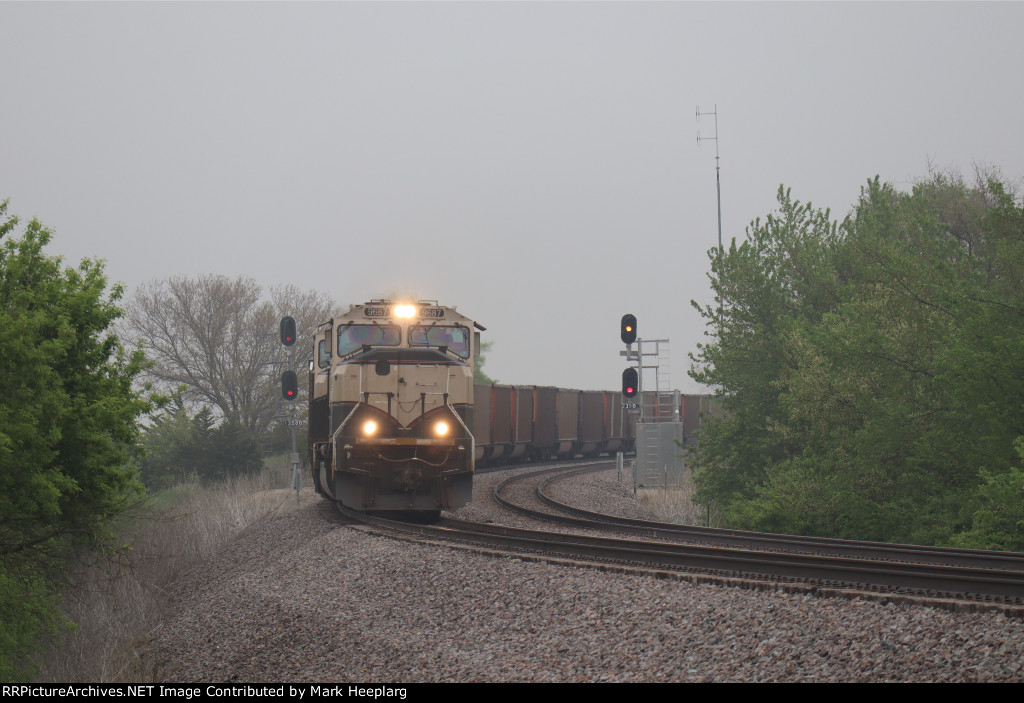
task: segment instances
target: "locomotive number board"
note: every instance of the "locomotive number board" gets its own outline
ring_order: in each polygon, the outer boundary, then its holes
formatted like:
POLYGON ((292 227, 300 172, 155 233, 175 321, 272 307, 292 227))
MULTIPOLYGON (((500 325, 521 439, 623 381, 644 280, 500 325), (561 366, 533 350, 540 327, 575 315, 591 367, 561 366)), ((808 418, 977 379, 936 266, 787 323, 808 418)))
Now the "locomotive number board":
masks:
MULTIPOLYGON (((364 316, 368 318, 387 318, 391 316, 391 308, 387 306, 369 306, 364 308, 364 316)), ((444 308, 427 307, 419 309, 419 318, 439 319, 444 317, 444 308)))

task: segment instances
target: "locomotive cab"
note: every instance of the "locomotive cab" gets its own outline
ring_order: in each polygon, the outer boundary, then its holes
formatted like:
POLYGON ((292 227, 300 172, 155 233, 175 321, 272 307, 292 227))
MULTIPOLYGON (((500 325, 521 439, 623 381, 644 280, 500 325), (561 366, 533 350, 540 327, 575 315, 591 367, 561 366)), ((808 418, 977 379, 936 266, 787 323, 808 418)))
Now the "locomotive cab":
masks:
POLYGON ((410 304, 378 299, 362 305, 352 305, 347 313, 321 324, 315 336, 310 399, 310 452, 316 490, 356 510, 437 512, 462 506, 471 500, 474 465, 474 441, 472 433, 473 365, 483 327, 449 307, 428 300, 410 304))

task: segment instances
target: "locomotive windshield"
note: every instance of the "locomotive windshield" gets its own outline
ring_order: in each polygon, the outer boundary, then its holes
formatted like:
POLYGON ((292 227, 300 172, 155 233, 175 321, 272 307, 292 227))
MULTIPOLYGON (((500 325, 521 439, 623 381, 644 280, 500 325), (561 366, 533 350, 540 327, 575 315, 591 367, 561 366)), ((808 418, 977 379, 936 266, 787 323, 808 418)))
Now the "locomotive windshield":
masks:
POLYGON ((410 346, 426 346, 437 347, 446 346, 448 350, 463 358, 468 358, 470 353, 469 333, 467 328, 460 326, 422 325, 420 326, 411 326, 409 334, 409 340, 410 346))
POLYGON ((388 325, 362 325, 354 324, 337 329, 337 347, 339 356, 344 356, 361 348, 365 345, 374 346, 396 346, 400 344, 401 336, 399 327, 388 325))

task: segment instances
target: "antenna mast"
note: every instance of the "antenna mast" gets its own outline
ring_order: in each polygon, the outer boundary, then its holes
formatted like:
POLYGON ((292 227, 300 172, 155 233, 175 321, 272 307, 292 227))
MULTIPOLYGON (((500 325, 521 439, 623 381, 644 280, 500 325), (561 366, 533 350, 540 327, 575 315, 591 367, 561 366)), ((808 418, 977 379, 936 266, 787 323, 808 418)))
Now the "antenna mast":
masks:
POLYGON ((697 140, 698 144, 703 140, 711 140, 715 141, 716 153, 716 180, 718 212, 718 241, 719 253, 722 254, 722 232, 721 209, 720 170, 720 161, 718 143, 717 110, 717 104, 715 104, 715 109, 711 112, 700 112, 698 105, 696 109, 696 119, 698 123, 702 115, 713 115, 715 123, 715 137, 701 137, 699 129, 697 135, 697 140))

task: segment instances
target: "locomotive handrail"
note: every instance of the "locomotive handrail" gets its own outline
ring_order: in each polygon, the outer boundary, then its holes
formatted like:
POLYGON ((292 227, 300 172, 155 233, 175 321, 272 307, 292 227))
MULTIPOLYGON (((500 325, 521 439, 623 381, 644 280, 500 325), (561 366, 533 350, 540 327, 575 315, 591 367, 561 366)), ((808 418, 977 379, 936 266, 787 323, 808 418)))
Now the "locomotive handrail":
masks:
POLYGON ((359 403, 352 408, 352 409, 331 436, 331 467, 332 475, 338 471, 337 464, 338 451, 337 450, 338 438, 343 429, 359 408, 359 403))

